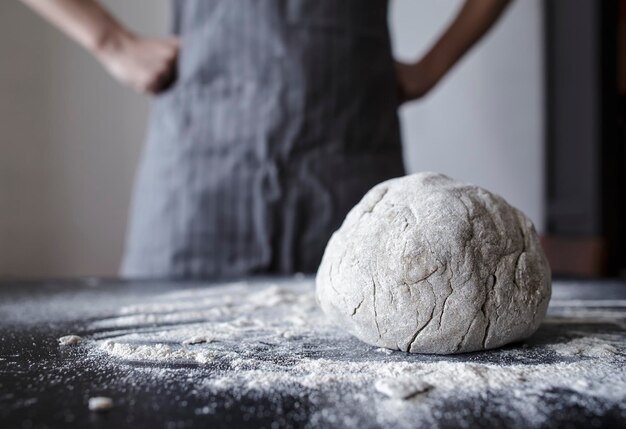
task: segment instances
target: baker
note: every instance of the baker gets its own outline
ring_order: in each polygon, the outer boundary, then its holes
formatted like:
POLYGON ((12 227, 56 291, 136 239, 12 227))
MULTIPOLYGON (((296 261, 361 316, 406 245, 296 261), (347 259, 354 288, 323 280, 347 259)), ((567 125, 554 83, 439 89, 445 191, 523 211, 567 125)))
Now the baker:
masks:
POLYGON ((373 185, 404 173, 397 109, 401 103, 419 98, 428 92, 493 24, 505 8, 509 0, 466 0, 451 24, 424 57, 413 65, 393 61, 387 22, 388 0, 178 0, 173 2, 174 37, 159 39, 139 36, 125 28, 94 0, 22 0, 91 52, 115 78, 141 92, 155 95, 148 136, 137 178, 122 275, 133 277, 197 278, 265 273, 315 272, 329 238, 350 210, 373 185))

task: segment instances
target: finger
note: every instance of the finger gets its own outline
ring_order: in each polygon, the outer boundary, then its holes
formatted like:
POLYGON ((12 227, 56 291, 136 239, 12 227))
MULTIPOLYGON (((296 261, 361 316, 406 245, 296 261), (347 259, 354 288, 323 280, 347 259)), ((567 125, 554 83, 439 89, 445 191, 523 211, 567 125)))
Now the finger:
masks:
POLYGON ((165 73, 161 74, 156 81, 153 91, 153 93, 157 94, 165 91, 170 88, 177 79, 177 74, 176 67, 172 67, 170 71, 165 73))
POLYGON ((161 85, 159 81, 157 80, 154 81, 154 82, 149 85, 148 86, 146 89, 146 93, 149 94, 154 95, 159 93, 160 91, 161 85))
POLYGON ((146 83, 144 90, 145 93, 150 94, 156 94, 161 86, 161 83, 162 79, 160 75, 157 75, 153 77, 146 83))

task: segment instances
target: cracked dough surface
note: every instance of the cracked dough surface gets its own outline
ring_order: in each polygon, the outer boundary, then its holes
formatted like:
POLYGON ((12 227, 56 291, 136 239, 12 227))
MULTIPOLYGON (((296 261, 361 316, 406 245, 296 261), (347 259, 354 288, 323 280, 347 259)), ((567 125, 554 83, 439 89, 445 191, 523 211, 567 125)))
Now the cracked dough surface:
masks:
POLYGON ((316 277, 317 298, 324 312, 350 333, 369 344, 416 353, 450 354, 495 348, 527 337, 534 333, 545 315, 551 292, 550 269, 531 221, 520 211, 509 205, 503 198, 477 186, 459 182, 441 174, 420 173, 386 181, 372 188, 350 212, 342 225, 329 242, 316 277))

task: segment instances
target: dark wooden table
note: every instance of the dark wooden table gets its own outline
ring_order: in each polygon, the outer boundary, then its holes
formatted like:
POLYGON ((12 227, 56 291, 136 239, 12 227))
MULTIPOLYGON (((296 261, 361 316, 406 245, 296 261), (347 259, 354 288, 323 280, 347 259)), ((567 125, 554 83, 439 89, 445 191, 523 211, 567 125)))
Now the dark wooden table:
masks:
MULTIPOLYGON (((116 364, 94 365, 81 358, 82 348, 59 347, 57 338, 68 333, 85 334, 85 327, 91 321, 110 316, 122 305, 130 305, 148 297, 180 289, 212 285, 203 283, 145 282, 89 279, 81 281, 5 282, 0 284, 0 428, 93 427, 113 427, 117 428, 152 427, 178 428, 198 427, 304 427, 311 423, 309 417, 320 405, 319 395, 313 400, 305 394, 298 397, 227 396, 211 399, 216 404, 211 413, 198 412, 206 403, 206 397, 200 397, 185 375, 185 368, 161 382, 136 371, 137 366, 116 364), (116 397, 116 407, 108 413, 91 413, 86 406, 89 397, 100 395, 116 397)), ((611 335, 616 344, 626 345, 626 285, 617 281, 574 281, 560 280, 554 285, 552 314, 575 322, 577 311, 586 311, 598 306, 609 307, 616 314, 614 323, 576 325, 576 334, 571 325, 547 324, 524 347, 543 346, 583 332, 602 331, 611 335), (563 309, 562 302, 568 302, 574 306, 563 309)), ((626 427, 626 404, 586 408, 580 391, 555 389, 539 393, 548 408, 549 418, 537 427, 626 427)), ((524 421, 512 422, 485 406, 486 402, 497 400, 486 393, 478 395, 470 401, 442 403, 441 427, 482 427, 527 426, 524 421)), ((453 361, 502 362, 505 356, 486 352, 450 357, 453 361)), ((346 346, 354 356, 365 356, 374 349, 355 340, 346 346)), ((394 359, 421 359, 426 363, 439 357, 395 355, 394 359)), ((554 355, 537 353, 532 354, 534 364, 541 359, 554 359, 554 355)), ((376 421, 361 422, 362 427, 377 427, 376 421)), ((615 359, 625 357, 622 348, 615 359)), ((280 283, 289 281, 282 279, 270 279, 280 283)))

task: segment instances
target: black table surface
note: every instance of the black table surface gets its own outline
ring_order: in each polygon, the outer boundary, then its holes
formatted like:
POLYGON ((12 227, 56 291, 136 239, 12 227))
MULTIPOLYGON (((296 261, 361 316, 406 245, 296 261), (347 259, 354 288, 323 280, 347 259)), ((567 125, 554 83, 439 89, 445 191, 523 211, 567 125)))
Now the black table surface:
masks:
MULTIPOLYGON (((202 399, 196 397, 185 376, 168 380, 169 386, 165 390, 150 380, 135 379, 131 384, 120 380, 120 369, 114 365, 97 366, 84 364, 77 356, 82 353, 80 349, 59 347, 57 338, 69 332, 83 334, 86 323, 113 314, 121 305, 130 305, 148 296, 189 287, 212 286, 205 283, 185 283, 158 281, 130 281, 88 279, 71 281, 21 282, 0 282, 0 428, 77 427, 240 427, 298 427, 306 425, 308 412, 306 398, 282 398, 278 406, 273 398, 247 397, 230 398, 215 412, 208 415, 192 411, 203 408, 202 399), (85 404, 91 396, 112 396, 118 399, 116 407, 108 413, 92 413, 85 404)), ((619 281, 562 281, 555 282, 552 300, 579 300, 583 303, 590 300, 615 300, 623 303, 626 298, 626 285, 619 281)), ((626 416, 623 409, 611 409, 600 415, 585 414, 585 410, 563 407, 558 422, 561 427, 626 427, 626 416)), ((467 421, 468 426, 501 426, 503 422, 496 421, 467 421)), ((553 400, 558 402, 560 393, 555 391, 553 400)), ((470 354, 466 359, 477 359, 475 354, 470 354)), ((133 367, 124 370, 126 377, 133 367)))

